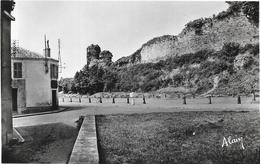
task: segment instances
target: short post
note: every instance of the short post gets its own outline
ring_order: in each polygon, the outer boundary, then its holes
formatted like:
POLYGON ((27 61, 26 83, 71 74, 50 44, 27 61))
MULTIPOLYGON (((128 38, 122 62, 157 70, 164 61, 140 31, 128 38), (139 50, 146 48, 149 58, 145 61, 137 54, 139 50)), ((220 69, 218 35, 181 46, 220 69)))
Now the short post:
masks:
POLYGON ((89 96, 89 103, 91 103, 91 98, 89 96))
POLYGON ((143 94, 143 104, 146 104, 145 97, 143 94))
POLYGON ((241 104, 241 99, 240 95, 238 95, 237 102, 239 104, 241 104))
POLYGON ((101 104, 102 102, 102 98, 100 96, 99 101, 101 104))
POLYGON ((72 102, 72 97, 70 97, 70 102, 72 102))
POLYGON ((115 102, 115 98, 113 96, 112 101, 113 105, 115 102))
POLYGON ((183 99, 183 104, 186 104, 186 96, 184 94, 183 99))
POLYGON ((253 101, 256 101, 256 97, 254 89, 253 92, 253 101))
POLYGON ((127 104, 129 104, 129 97, 127 95, 127 104))
POLYGON ((62 102, 64 102, 64 97, 62 97, 62 102))
POLYGON ((79 96, 79 103, 81 103, 81 96, 79 96))
POLYGON ((211 96, 208 96, 209 100, 209 104, 212 104, 211 100, 211 96))
POLYGON ((136 98, 132 97, 132 103, 130 104, 135 105, 135 99, 136 98))

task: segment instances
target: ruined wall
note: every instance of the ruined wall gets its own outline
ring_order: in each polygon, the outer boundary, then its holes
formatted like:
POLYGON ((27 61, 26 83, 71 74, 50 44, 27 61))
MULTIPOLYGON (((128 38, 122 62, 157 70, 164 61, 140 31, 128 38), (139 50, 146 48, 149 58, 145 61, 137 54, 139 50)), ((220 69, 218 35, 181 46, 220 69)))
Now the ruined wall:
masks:
POLYGON ((143 45, 141 51, 141 59, 143 63, 148 62, 154 62, 164 59, 168 56, 172 56, 184 54, 189 53, 193 53, 203 49, 209 49, 220 50, 224 43, 230 42, 234 42, 238 43, 243 46, 248 43, 255 44, 259 43, 259 31, 257 27, 250 23, 244 15, 240 13, 240 14, 228 17, 222 20, 213 19, 212 23, 207 23, 202 26, 202 34, 195 34, 195 29, 190 29, 186 28, 177 36, 164 36, 156 38, 143 45), (159 39, 163 37, 165 39, 159 39))
POLYGON ((97 45, 95 45, 91 44, 91 45, 87 47, 87 66, 90 68, 95 65, 98 65, 100 67, 105 67, 109 66, 112 62, 112 58, 113 56, 111 52, 107 50, 103 50, 101 53, 101 48, 97 45))

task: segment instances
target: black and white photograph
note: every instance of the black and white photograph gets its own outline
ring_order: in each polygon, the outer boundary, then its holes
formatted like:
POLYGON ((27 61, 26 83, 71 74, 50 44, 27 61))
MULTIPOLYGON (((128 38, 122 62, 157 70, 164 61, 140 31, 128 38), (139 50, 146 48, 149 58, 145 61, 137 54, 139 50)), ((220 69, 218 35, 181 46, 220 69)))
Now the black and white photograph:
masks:
POLYGON ((103 164, 260 164, 260 121, 259 54, 259 1, 204 1, 122 0, 111 1, 103 0, 1 0, 1 139, 1 163, 103 164))

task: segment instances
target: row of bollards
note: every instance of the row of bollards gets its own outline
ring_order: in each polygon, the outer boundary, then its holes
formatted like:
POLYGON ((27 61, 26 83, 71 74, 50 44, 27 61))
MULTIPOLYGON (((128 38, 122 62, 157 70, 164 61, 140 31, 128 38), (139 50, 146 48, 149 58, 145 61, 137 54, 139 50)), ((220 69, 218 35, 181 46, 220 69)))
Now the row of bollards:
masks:
MULTIPOLYGON (((241 104, 241 97, 239 95, 237 99, 237 104, 241 104)), ((186 101, 186 96, 183 96, 183 104, 187 104, 186 101)), ((211 96, 208 96, 209 104, 212 104, 211 96)))
MULTIPOLYGON (((127 99, 127 104, 131 103, 130 102, 130 98, 129 97, 125 98, 127 99)), ((146 104, 145 96, 143 96, 143 104, 146 104)), ((112 98, 112 103, 115 104, 115 97, 112 98)), ((99 103, 102 103, 102 99, 103 98, 99 97, 99 103)), ((72 97, 69 97, 69 102, 72 102, 72 97)), ((65 102, 64 97, 62 97, 62 102, 65 102)), ((88 101, 89 99, 89 103, 91 103, 91 99, 89 96, 88 101)), ((135 104, 134 101, 134 97, 132 102, 133 106, 135 104)), ((81 97, 79 97, 79 103, 81 103, 81 97)))
MULTIPOLYGON (((237 98, 237 104, 241 104, 241 99, 240 94, 237 98)), ((213 96, 208 96, 208 103, 211 104, 212 104, 212 99, 211 97, 213 96)), ((183 99, 183 104, 187 104, 186 100, 186 96, 184 94, 183 99)), ((146 104, 146 100, 144 95, 143 98, 143 104, 146 104)), ((130 102, 130 100, 128 96, 126 99, 127 100, 127 104, 131 103, 130 102)), ((115 97, 112 98, 112 103, 115 104, 115 97)), ((99 103, 102 103, 102 99, 103 98, 99 97, 99 103)), ((135 104, 134 99, 133 97, 132 101, 132 105, 133 105, 135 104)), ((69 97, 69 102, 72 102, 72 97, 69 97)), ((79 101, 81 104, 81 101, 82 97, 79 97, 79 101)), ((89 96, 88 100, 89 98, 89 103, 91 103, 91 99, 89 96)), ((62 101, 63 102, 65 101, 64 98, 63 96, 62 101)))

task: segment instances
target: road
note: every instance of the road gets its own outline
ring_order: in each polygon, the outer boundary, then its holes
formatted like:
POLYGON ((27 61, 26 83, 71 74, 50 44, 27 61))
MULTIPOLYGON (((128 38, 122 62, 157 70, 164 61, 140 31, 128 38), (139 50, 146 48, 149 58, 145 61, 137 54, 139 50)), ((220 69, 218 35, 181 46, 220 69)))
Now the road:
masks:
POLYGON ((116 103, 112 104, 112 99, 103 99, 103 103, 99 103, 94 100, 90 104, 87 99, 83 99, 81 103, 78 102, 78 99, 73 99, 73 102, 69 102, 69 100, 65 100, 65 102, 60 101, 60 106, 65 107, 67 110, 57 113, 48 114, 42 115, 29 116, 27 117, 13 118, 13 126, 16 127, 31 126, 43 124, 56 123, 61 122, 68 125, 72 126, 76 126, 75 121, 82 115, 91 115, 110 114, 127 113, 125 114, 138 113, 161 112, 168 112, 191 111, 241 111, 248 110, 250 111, 255 110, 259 110, 259 103, 251 103, 251 98, 242 98, 242 104, 236 104, 236 98, 229 97, 227 98, 212 98, 212 104, 208 104, 208 98, 200 99, 187 99, 187 103, 185 106, 182 99, 169 100, 163 99, 147 99, 146 102, 148 104, 143 104, 143 100, 141 99, 136 100, 136 104, 134 105, 127 104, 125 99, 116 99, 116 103))

